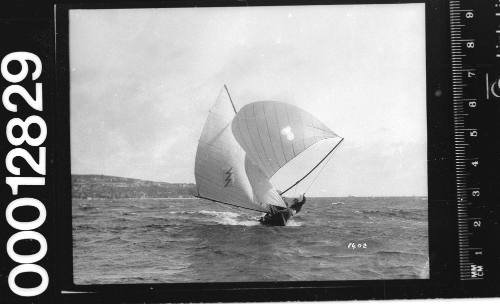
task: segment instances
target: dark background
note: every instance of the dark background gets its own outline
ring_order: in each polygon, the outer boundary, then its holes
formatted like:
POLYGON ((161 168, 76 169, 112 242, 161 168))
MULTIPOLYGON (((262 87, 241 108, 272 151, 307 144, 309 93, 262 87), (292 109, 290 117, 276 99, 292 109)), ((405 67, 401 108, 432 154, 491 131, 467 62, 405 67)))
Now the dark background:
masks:
MULTIPOLYGON (((55 266, 56 238, 51 232, 57 219, 54 215, 55 206, 51 197, 55 185, 53 181, 54 144, 52 132, 55 128, 50 113, 56 111, 53 94, 54 88, 54 60, 53 9, 50 1, 9 1, 0 5, 0 59, 11 52, 20 51, 31 52, 39 56, 42 62, 42 74, 36 81, 32 81, 30 74, 19 85, 23 86, 32 96, 35 91, 35 82, 41 82, 43 86, 43 111, 39 112, 31 108, 17 95, 13 95, 11 99, 18 107, 17 113, 7 111, 1 104, 0 117, 0 123, 1 127, 0 136, 1 181, 0 186, 0 241, 2 248, 0 254, 0 303, 25 303, 29 301, 37 303, 46 302, 55 296, 56 277, 52 275, 55 266), (9 226, 5 218, 5 210, 8 204, 13 200, 22 197, 33 197, 44 203, 47 211, 47 219, 41 227, 35 230, 41 233, 46 238, 48 245, 47 255, 37 263, 49 272, 49 289, 40 296, 32 298, 24 298, 14 295, 10 290, 7 283, 8 274, 17 265, 7 255, 5 246, 9 237, 18 231, 9 226), (13 196, 10 187, 5 184, 5 177, 12 175, 5 168, 5 158, 8 152, 14 148, 7 140, 5 129, 8 121, 16 116, 23 120, 32 115, 40 115, 45 121, 49 132, 46 140, 41 146, 46 147, 46 158, 47 173, 45 186, 19 186, 19 195, 13 196)), ((19 254, 33 254, 40 248, 36 242, 21 241, 16 244, 15 249, 19 254)), ((38 213, 32 208, 17 208, 13 216, 18 220, 30 221, 37 217, 38 213)), ((16 283, 22 287, 30 287, 37 286, 40 280, 37 274, 19 275, 16 283)), ((21 176, 39 176, 23 160, 16 158, 13 163, 21 168, 21 176)), ((20 147, 26 149, 37 161, 39 152, 38 147, 31 147, 24 142, 20 147)), ((0 76, 0 88, 2 92, 10 84, 0 76)), ((39 134, 40 130, 35 126, 28 131, 35 137, 39 134)), ((13 72, 20 69, 20 65, 12 64, 8 67, 13 72)), ((30 63, 30 72, 34 68, 30 63)))
MULTIPOLYGON (((99 285, 75 286, 72 279, 71 204, 71 191, 69 129, 69 112, 68 29, 67 8, 141 7, 172 6, 266 5, 374 3, 394 3, 415 1, 227 1, 166 1, 162 2, 144 1, 137 3, 110 1, 87 4, 65 1, 58 3, 54 19, 54 1, 12 1, 0 4, 0 59, 12 51, 28 51, 37 54, 42 59, 43 71, 38 81, 43 83, 44 95, 44 111, 36 113, 22 102, 14 100, 18 107, 18 113, 12 113, 2 108, 0 112, 0 124, 3 131, 9 119, 16 117, 25 118, 31 115, 40 115, 45 119, 49 132, 43 147, 47 147, 47 167, 46 186, 20 187, 20 194, 40 199, 47 207, 47 221, 37 230, 45 236, 49 247, 47 256, 38 263, 49 272, 49 289, 37 298, 21 298, 11 293, 7 285, 7 275, 15 265, 2 248, 0 255, 0 303, 92 303, 133 302, 253 301, 414 298, 490 296, 499 295, 498 226, 498 161, 500 153, 496 144, 499 140, 498 103, 487 103, 477 120, 483 131, 479 150, 485 162, 480 178, 486 192, 484 209, 489 224, 484 237, 488 240, 485 264, 492 267, 484 281, 463 282, 458 279, 456 196, 453 143, 453 121, 451 97, 451 73, 448 1, 426 1, 426 28, 428 136, 430 262, 431 280, 363 281, 335 282, 286 282, 266 283, 260 282, 212 284, 205 283, 189 284, 99 285), (78 293, 61 293, 61 289, 78 293)), ((9 186, 4 183, 4 177, 10 175, 2 164, 1 168, 0 199, 0 240, 3 246, 15 231, 7 225, 4 214, 7 204, 14 199, 9 186)), ((498 63, 491 63, 493 49, 475 54, 482 59, 482 64, 492 72, 499 71, 498 63)), ((482 19, 484 31, 476 39, 491 39, 488 29, 496 27, 493 14, 482 19)), ((0 131, 0 159, 3 164, 5 156, 13 147, 6 141, 5 132, 0 131)), ((18 219, 32 220, 36 215, 26 208, 15 214, 18 219)), ((15 250, 27 254, 37 249, 29 244, 20 244, 15 250)), ((478 11, 492 11, 492 1, 481 1, 482 5, 476 4, 478 11)), ((40 280, 35 275, 22 278, 17 282, 21 285, 40 280)), ((18 161, 22 176, 33 176, 32 172, 18 161)), ((21 83, 30 93, 34 92, 33 81, 21 83)), ((25 148, 36 157, 39 151, 24 144, 25 148)), ((4 90, 9 84, 1 78, 0 89, 4 90)))

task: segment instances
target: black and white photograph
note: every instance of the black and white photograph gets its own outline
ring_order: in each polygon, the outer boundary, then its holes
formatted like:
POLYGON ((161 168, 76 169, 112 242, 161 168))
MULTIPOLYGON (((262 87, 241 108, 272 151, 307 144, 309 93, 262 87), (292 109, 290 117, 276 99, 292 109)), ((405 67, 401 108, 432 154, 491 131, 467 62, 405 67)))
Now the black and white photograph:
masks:
POLYGON ((70 134, 73 256, 73 283, 78 284, 313 281, 429 279, 428 186, 426 83, 425 3, 404 4, 167 8, 69 9, 69 38, 70 134))

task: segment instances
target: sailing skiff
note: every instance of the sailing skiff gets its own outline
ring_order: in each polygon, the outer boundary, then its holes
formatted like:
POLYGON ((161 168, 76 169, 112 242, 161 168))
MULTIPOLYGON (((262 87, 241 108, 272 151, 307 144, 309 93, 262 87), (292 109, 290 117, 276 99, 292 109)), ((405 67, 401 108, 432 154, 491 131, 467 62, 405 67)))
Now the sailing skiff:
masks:
POLYGON ((197 196, 204 199, 245 209, 267 213, 271 210, 287 208, 282 195, 296 186, 328 159, 343 140, 323 123, 307 112, 295 106, 283 102, 263 101, 249 103, 237 111, 225 85, 208 115, 199 140, 195 163, 195 173, 197 196), (270 179, 283 167, 304 151, 320 142, 327 142, 331 147, 319 162, 311 163, 309 170, 296 177, 296 181, 279 194, 270 179))

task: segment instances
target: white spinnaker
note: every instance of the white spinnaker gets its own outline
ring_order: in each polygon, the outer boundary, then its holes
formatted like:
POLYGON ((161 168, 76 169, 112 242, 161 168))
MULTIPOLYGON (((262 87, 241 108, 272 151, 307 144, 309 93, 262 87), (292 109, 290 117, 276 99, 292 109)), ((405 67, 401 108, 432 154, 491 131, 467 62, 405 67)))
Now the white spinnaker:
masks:
POLYGON ((195 174, 198 196, 224 203, 244 208, 265 212, 269 211, 269 205, 287 207, 259 166, 254 164, 236 140, 232 132, 231 123, 235 115, 226 91, 222 91, 212 109, 211 109, 199 140, 195 163, 195 174))
MULTIPOLYGON (((266 176, 270 178, 282 167, 311 146, 325 139, 340 137, 309 113, 295 106, 281 102, 261 101, 245 105, 237 114, 233 120, 231 128, 237 141, 247 153, 248 157, 261 168, 266 176)), ((317 163, 310 163, 312 168, 317 163)))

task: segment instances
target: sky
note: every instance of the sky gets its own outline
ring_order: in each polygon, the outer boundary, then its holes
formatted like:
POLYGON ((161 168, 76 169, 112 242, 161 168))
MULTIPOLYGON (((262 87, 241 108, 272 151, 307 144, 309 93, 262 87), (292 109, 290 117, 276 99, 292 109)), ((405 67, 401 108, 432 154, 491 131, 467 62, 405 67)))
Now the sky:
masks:
POLYGON ((345 140, 308 192, 312 196, 384 196, 427 195, 427 168, 425 42, 424 4, 404 4, 271 7, 131 9, 70 10, 70 77, 71 165, 73 174, 101 174, 168 182, 194 182, 194 161, 198 141, 208 112, 226 83, 236 107, 260 100, 272 100, 290 103, 308 111, 345 140))

